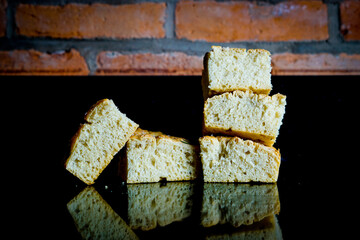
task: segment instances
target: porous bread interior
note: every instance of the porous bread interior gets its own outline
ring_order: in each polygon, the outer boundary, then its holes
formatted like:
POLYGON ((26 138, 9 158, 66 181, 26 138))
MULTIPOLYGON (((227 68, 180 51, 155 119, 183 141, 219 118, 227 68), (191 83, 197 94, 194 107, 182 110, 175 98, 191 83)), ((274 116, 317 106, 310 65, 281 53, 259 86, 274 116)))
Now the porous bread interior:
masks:
POLYGON ((249 182, 253 181, 258 182, 277 182, 280 163, 280 152, 274 148, 265 146, 259 143, 254 142, 250 140, 245 141, 237 137, 220 137, 206 136, 199 139, 200 145, 200 153, 203 171, 204 182, 249 182))
POLYGON ((138 126, 135 122, 126 117, 126 115, 120 112, 115 105, 112 100, 105 99, 97 102, 89 111, 85 117, 86 123, 82 125, 73 139, 70 155, 65 164, 66 169, 76 176, 88 185, 93 184, 103 170, 110 162, 115 154, 124 146, 126 142, 135 131, 138 126))
POLYGON ((127 183, 153 182, 157 182, 161 180, 173 181, 194 180, 197 176, 197 170, 198 152, 196 146, 190 145, 186 139, 156 134, 155 135, 149 134, 140 135, 134 134, 127 143, 126 147, 127 169, 127 183))
POLYGON ((205 89, 204 94, 208 93, 209 97, 213 95, 236 90, 242 90, 244 91, 249 90, 259 94, 269 94, 272 88, 271 81, 271 59, 270 54, 268 51, 261 49, 249 49, 249 50, 238 48, 232 48, 213 46, 211 51, 205 55, 204 63, 203 84, 209 89, 205 89))
POLYGON ((263 94, 254 94, 248 91, 233 91, 235 92, 221 94, 207 99, 204 106, 204 133, 221 133, 227 135, 238 136, 260 142, 268 146, 272 146, 277 138, 282 121, 283 116, 285 112, 286 96, 280 94, 276 94, 272 96, 268 96, 263 94))
POLYGON ((88 186, 67 204, 67 208, 75 223, 76 228, 81 235, 83 239, 139 239, 126 223, 109 205, 92 186, 88 186))
POLYGON ((191 215, 192 205, 193 205, 194 183, 190 182, 168 182, 165 186, 158 183, 136 184, 130 184, 127 186, 128 196, 128 210, 129 226, 133 229, 150 230, 160 226, 164 227, 174 222, 183 220, 191 215))

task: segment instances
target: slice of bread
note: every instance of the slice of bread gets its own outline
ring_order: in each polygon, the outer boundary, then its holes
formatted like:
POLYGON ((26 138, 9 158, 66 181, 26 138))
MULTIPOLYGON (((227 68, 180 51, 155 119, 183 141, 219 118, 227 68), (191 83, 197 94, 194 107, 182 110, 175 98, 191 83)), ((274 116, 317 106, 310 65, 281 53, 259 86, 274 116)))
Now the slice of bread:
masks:
POLYGON ((204 58, 204 69, 202 78, 202 82, 204 94, 204 98, 210 97, 216 94, 238 90, 247 91, 245 90, 250 90, 258 94, 268 94, 272 90, 271 79, 271 61, 270 54, 268 51, 261 49, 249 49, 249 50, 238 48, 225 48, 217 46, 213 46, 211 51, 206 54, 204 58))
POLYGON ((130 184, 127 186, 128 200, 128 210, 129 226, 133 229, 139 229, 146 231, 153 229, 159 226, 163 227, 178 221, 182 221, 190 216, 192 212, 194 189, 194 183, 188 182, 169 182, 164 185, 161 183, 135 184, 130 184))
POLYGON ((92 186, 88 186, 68 203, 67 206, 68 210, 74 221, 76 227, 83 239, 138 239, 138 238, 121 217, 116 213, 92 186))
POLYGON ((200 145, 200 153, 203 170, 204 182, 276 182, 278 177, 280 162, 281 159, 279 151, 272 147, 268 147, 250 140, 245 141, 238 137, 206 136, 199 139, 200 145))
POLYGON ((125 116, 125 114, 121 113, 115 105, 112 100, 105 99, 99 101, 91 107, 85 116, 86 123, 81 125, 78 131, 73 138, 70 151, 70 155, 65 163, 65 168, 74 175, 88 185, 93 184, 100 174, 113 158, 113 157, 125 144, 130 137, 136 130, 139 126, 134 122, 125 116))
POLYGON ((161 180, 172 181, 194 180, 197 176, 198 163, 198 150, 196 146, 190 144, 186 139, 169 136, 158 132, 153 133, 148 131, 140 130, 131 137, 126 146, 126 157, 125 159, 127 167, 126 176, 122 175, 122 178, 129 183, 152 182, 157 182, 161 180))
POLYGON ((201 224, 205 227, 209 227, 220 224, 230 224, 237 228, 242 225, 250 225, 272 215, 280 213, 280 204, 277 184, 254 184, 218 183, 205 183, 201 213, 201 224))
POLYGON ((235 92, 221 94, 207 99, 204 106, 204 121, 203 129, 204 135, 211 133, 219 133, 227 135, 236 136, 260 142, 268 146, 272 146, 274 143, 279 133, 279 129, 282 123, 282 119, 285 112, 286 96, 279 94, 269 96, 262 94, 254 94, 250 92, 234 91, 235 92))

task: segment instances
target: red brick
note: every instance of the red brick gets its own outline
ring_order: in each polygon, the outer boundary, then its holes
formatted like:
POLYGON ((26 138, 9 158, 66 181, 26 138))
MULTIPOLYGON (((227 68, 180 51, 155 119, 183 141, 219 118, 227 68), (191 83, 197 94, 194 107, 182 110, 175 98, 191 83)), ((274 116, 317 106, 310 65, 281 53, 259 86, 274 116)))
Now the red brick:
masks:
POLYGON ((148 53, 132 54, 126 55, 116 52, 103 51, 97 57, 97 67, 96 74, 101 75, 201 75, 203 66, 202 63, 202 57, 188 55, 180 52, 164 53, 158 54, 148 53))
POLYGON ((360 1, 345 1, 340 4, 341 29, 341 31, 343 35, 345 40, 360 40, 360 1))
POLYGON ((17 29, 18 34, 30 37, 74 38, 115 38, 119 39, 136 38, 161 38, 165 36, 164 24, 166 3, 139 3, 137 4, 111 5, 103 4, 93 4, 89 5, 83 4, 69 4, 62 6, 53 6, 21 4, 17 7, 15 16, 17 29))
POLYGON ((5 0, 0 0, 0 37, 2 37, 6 36, 6 15, 7 1, 5 0))
POLYGON ((88 75, 89 71, 86 63, 84 59, 77 50, 72 49, 70 52, 63 52, 65 51, 50 54, 37 51, 33 50, 22 50, 4 51, 0 51, 0 75, 88 75))
POLYGON ((286 53, 282 54, 274 54, 272 57, 272 66, 273 64, 272 73, 274 75, 360 75, 360 54, 355 54, 351 55, 343 53, 337 55, 333 55, 328 53, 312 54, 299 54, 286 53))
POLYGON ((274 5, 268 4, 263 4, 259 5, 255 2, 244 2, 186 1, 180 1, 176 7, 176 36, 179 38, 185 38, 191 40, 203 40, 213 42, 254 41, 316 41, 328 39, 328 32, 327 5, 319 1, 312 1, 297 1, 281 2, 274 5))

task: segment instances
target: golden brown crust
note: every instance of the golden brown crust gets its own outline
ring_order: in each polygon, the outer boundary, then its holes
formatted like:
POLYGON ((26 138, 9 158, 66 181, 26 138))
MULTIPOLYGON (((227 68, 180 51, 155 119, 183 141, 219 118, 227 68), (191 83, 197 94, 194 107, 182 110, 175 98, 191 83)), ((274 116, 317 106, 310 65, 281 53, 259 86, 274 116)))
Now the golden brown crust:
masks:
POLYGON ((248 90, 244 91, 238 90, 234 90, 236 91, 227 92, 220 95, 217 95, 212 98, 214 99, 221 98, 225 96, 228 98, 232 96, 243 98, 243 97, 247 97, 257 100, 268 98, 280 100, 282 99, 286 99, 286 96, 278 93, 272 96, 268 96, 267 94, 255 94, 248 90))
POLYGON ((270 55, 272 54, 268 51, 264 49, 248 49, 247 52, 252 53, 252 52, 259 53, 268 54, 266 55, 270 55))
POLYGON ((271 136, 266 136, 266 135, 248 132, 230 129, 219 128, 215 127, 205 127, 207 128, 203 128, 203 135, 214 134, 217 136, 217 134, 221 134, 240 137, 246 139, 252 140, 255 142, 257 142, 271 147, 275 142, 275 137, 271 136))
POLYGON ((218 46, 212 46, 213 51, 215 49, 222 49, 220 50, 228 49, 232 51, 234 51, 239 53, 243 53, 247 52, 250 53, 256 52, 254 53, 261 53, 269 55, 270 55, 272 54, 268 51, 264 49, 254 49, 238 48, 229 48, 218 46))
POLYGON ((79 138, 81 130, 84 128, 84 124, 80 124, 80 126, 74 136, 71 138, 70 143, 70 150, 69 157, 65 160, 64 167, 66 168, 67 165, 71 155, 72 155, 73 152, 76 147, 76 143, 79 138))
POLYGON ((157 139, 161 139, 159 138, 165 139, 169 139, 173 141, 189 144, 190 144, 188 140, 184 138, 171 136, 158 131, 150 131, 138 128, 131 138, 134 139, 140 139, 146 137, 154 137, 157 139))
POLYGON ((256 94, 267 95, 269 94, 271 90, 267 89, 253 88, 255 87, 242 88, 236 87, 238 88, 226 88, 228 89, 221 88, 223 89, 218 88, 214 88, 208 91, 208 97, 213 97, 211 96, 219 95, 223 93, 231 93, 235 91, 245 91, 243 92, 250 91, 256 93, 256 94))
POLYGON ((144 135, 151 135, 157 137, 155 136, 165 135, 165 134, 159 131, 150 131, 139 128, 133 133, 132 138, 136 138, 141 136, 144 135))
POLYGON ((105 102, 107 102, 110 100, 108 99, 103 99, 96 102, 96 103, 92 105, 88 111, 86 113, 84 117, 84 119, 87 123, 88 121, 88 120, 91 116, 93 112, 97 107, 105 102))

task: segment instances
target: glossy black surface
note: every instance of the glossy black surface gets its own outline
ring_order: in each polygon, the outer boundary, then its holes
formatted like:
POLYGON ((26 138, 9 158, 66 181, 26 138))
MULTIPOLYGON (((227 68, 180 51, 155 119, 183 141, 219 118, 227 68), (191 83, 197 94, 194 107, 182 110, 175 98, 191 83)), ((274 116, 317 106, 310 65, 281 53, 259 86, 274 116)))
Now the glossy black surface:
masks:
MULTIPOLYGON (((6 137, 7 143, 4 148, 3 173, 9 173, 3 182, 5 189, 3 197, 9 201, 11 206, 6 205, 8 231, 17 236, 44 238, 82 239, 67 208, 67 203, 83 190, 86 186, 62 168, 62 161, 66 156, 69 149, 69 141, 83 120, 84 114, 93 103, 102 98, 112 98, 119 109, 145 129, 162 131, 171 135, 188 138, 195 143, 201 134, 202 100, 200 77, 24 77, 2 77, 2 98, 4 118, 3 131, 11 131, 6 137)), ((355 154, 359 147, 358 141, 359 109, 359 95, 357 91, 360 77, 272 77, 273 90, 270 94, 281 93, 287 95, 286 112, 275 147, 280 149, 282 160, 277 184, 281 209, 277 219, 284 239, 312 239, 340 237, 345 238, 353 235, 358 211, 358 166, 359 156, 355 154)), ((194 182, 194 194, 191 198, 193 206, 190 217, 146 233, 135 232, 144 239, 155 236, 161 239, 202 239, 208 236, 208 231, 201 226, 201 212, 203 197, 203 183, 194 182)), ((111 164, 105 169, 94 186, 96 190, 113 210, 128 223, 128 210, 126 202, 127 196, 126 186, 119 181, 116 175, 116 156, 111 164)), ((221 228, 213 228, 209 231, 231 233, 238 231, 247 231, 246 227, 236 228, 226 225, 221 228)))

